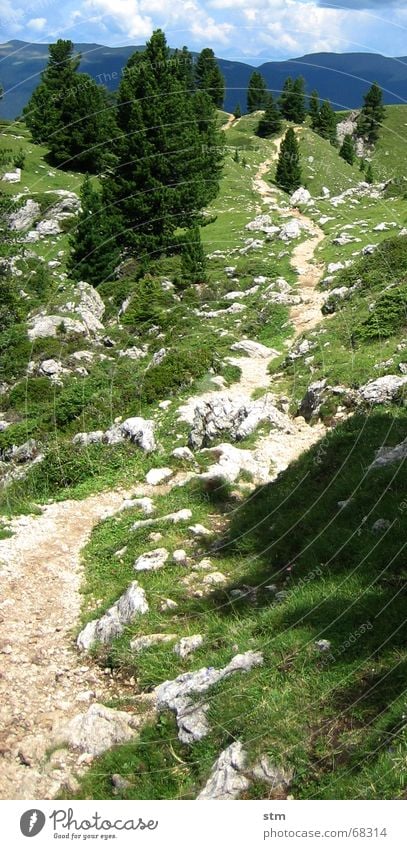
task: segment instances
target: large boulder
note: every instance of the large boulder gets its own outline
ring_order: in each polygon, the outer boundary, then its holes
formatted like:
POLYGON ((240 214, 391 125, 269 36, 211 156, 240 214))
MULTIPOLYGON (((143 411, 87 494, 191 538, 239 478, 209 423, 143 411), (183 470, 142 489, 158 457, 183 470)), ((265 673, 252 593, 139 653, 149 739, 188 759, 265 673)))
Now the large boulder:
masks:
POLYGON ((231 350, 245 353, 247 356, 255 358, 262 358, 267 359, 278 355, 277 351, 255 341, 247 339, 243 339, 231 345, 231 350))
POLYGON ((80 650, 88 651, 96 642, 107 644, 122 633, 125 626, 131 623, 138 615, 142 615, 148 612, 149 608, 144 591, 135 580, 130 585, 124 594, 106 612, 103 616, 88 623, 78 636, 77 643, 80 650))
POLYGON ((12 231, 22 231, 29 228, 41 212, 41 208, 39 204, 31 199, 28 199, 23 206, 9 216, 9 226, 12 231))
POLYGON ((213 766, 210 776, 205 786, 197 797, 197 800, 233 800, 238 798, 241 793, 248 789, 250 782, 244 773, 246 768, 247 756, 240 741, 236 741, 227 747, 220 755, 213 766))
POLYGON ((372 405, 385 404, 389 404, 397 400, 402 397, 404 388, 407 382, 407 375, 403 376, 391 375, 387 375, 371 381, 359 388, 358 393, 361 401, 372 405))
POLYGON ((21 170, 20 168, 16 168, 13 172, 7 172, 3 174, 2 178, 1 178, 3 182, 14 183, 19 183, 21 180, 21 170))
POLYGON ((154 689, 157 710, 172 710, 175 714, 179 731, 178 736, 181 742, 188 744, 201 739, 207 735, 210 729, 206 715, 209 705, 196 701, 195 696, 206 693, 208 689, 236 672, 248 672, 264 663, 262 653, 249 650, 243 654, 236 655, 224 668, 216 669, 212 667, 202 668, 198 671, 185 673, 172 680, 165 681, 154 689))
POLYGON ((135 738, 136 731, 140 725, 140 717, 136 716, 124 711, 115 710, 94 702, 85 713, 77 714, 58 735, 61 742, 67 743, 69 747, 96 757, 116 745, 123 744, 135 738))
POLYGON ((119 424, 112 425, 105 433, 102 440, 108 444, 117 444, 123 442, 128 439, 131 442, 139 446, 144 452, 149 453, 154 451, 156 447, 156 443, 154 433, 154 422, 140 417, 132 417, 119 424))
POLYGON ((291 206, 296 207, 301 205, 305 205, 309 204, 312 199, 309 191, 303 187, 301 187, 292 194, 290 198, 290 202, 291 206))
POLYGON ((254 402, 244 397, 238 398, 232 398, 227 395, 221 395, 205 401, 199 401, 195 407, 193 423, 189 438, 191 448, 196 450, 208 444, 223 433, 228 432, 234 440, 238 441, 253 433, 261 423, 267 423, 281 430, 292 431, 292 426, 289 419, 277 409, 271 396, 267 394, 254 402))
POLYGON ((65 334, 76 336, 88 336, 88 329, 84 323, 78 320, 62 315, 38 315, 31 318, 28 323, 28 327, 27 331, 29 340, 33 341, 38 338, 55 337, 63 330, 65 334))

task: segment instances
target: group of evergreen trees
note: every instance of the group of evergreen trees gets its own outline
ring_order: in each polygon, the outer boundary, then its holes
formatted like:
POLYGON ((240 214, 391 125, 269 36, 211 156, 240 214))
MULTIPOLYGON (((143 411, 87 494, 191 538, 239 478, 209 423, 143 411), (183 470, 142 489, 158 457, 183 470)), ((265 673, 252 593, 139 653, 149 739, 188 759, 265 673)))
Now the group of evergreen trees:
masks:
POLYGON ((195 64, 187 48, 170 52, 163 31, 156 30, 143 51, 132 54, 124 70, 116 99, 87 75, 78 72, 80 57, 75 55, 72 41, 61 39, 49 47, 49 62, 24 112, 24 117, 35 142, 44 143, 49 147, 51 161, 58 165, 100 174, 99 188, 86 176, 81 193, 82 210, 71 243, 70 271, 74 280, 83 278, 96 285, 112 276, 123 252, 136 255, 142 266, 160 252, 180 250, 183 241, 178 232, 185 231, 185 267, 191 269, 193 260, 198 275, 203 263, 198 224, 202 222, 202 209, 217 195, 223 158, 222 136, 217 127, 216 109, 223 104, 224 82, 212 49, 203 49, 195 64))

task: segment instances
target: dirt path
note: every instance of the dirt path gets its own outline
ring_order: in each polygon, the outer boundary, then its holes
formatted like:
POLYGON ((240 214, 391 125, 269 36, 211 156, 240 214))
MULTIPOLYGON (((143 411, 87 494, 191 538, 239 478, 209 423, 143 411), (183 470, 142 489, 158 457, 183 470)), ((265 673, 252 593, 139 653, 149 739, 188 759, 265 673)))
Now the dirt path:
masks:
MULTIPOLYGON (((96 524, 119 509, 127 493, 117 490, 96 495, 81 501, 65 501, 46 506, 40 517, 24 516, 12 521, 13 538, 0 541, 0 575, 3 590, 0 604, 2 669, 0 679, 1 719, 0 747, 3 763, 0 778, 0 799, 52 799, 81 763, 76 753, 60 751, 46 757, 54 729, 80 712, 93 700, 105 701, 123 689, 127 682, 113 679, 90 661, 77 654, 72 637, 77 627, 80 613, 81 552, 96 524)), ((294 249, 292 263, 298 274, 298 289, 304 302, 291 312, 296 336, 321 320, 321 297, 315 288, 322 274, 322 267, 314 264, 314 253, 324 234, 311 220, 297 210, 277 207, 282 195, 263 179, 273 160, 269 159, 261 164, 252 183, 261 201, 275 206, 282 215, 296 216, 304 221, 311 235, 294 249)), ((273 478, 323 435, 323 426, 311 428, 301 420, 294 420, 294 433, 273 433, 259 440, 256 449, 274 464, 273 478)), ((227 389, 214 390, 198 397, 204 400, 222 395, 234 399, 251 396, 255 389, 273 389, 268 371, 271 356, 229 357, 241 368, 241 380, 227 389)), ((174 479, 170 485, 153 488, 140 484, 133 486, 132 493, 140 495, 165 494, 178 479, 174 479)), ((182 416, 191 422, 197 397, 192 397, 180 410, 182 416)), ((236 120, 231 115, 224 130, 236 120)), ((275 143, 277 157, 281 139, 277 139, 275 143)))

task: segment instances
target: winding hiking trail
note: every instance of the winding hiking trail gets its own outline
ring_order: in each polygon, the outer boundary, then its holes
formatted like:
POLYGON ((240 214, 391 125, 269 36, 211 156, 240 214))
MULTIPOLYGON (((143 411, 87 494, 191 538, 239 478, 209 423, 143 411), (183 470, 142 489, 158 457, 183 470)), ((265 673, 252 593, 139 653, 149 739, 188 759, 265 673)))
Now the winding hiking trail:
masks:
MULTIPOLYGON (((119 509, 128 492, 113 490, 78 501, 58 502, 45 507, 40 516, 22 516, 12 521, 10 526, 15 535, 0 542, 0 575, 3 586, 3 600, 0 604, 3 635, 0 647, 2 666, 0 681, 1 708, 0 715, 2 727, 0 745, 3 764, 0 776, 0 797, 4 799, 47 799, 55 797, 62 785, 72 789, 72 773, 87 765, 79 755, 63 749, 46 756, 55 728, 73 717, 95 700, 104 702, 132 683, 114 679, 86 658, 78 655, 72 637, 77 626, 81 608, 80 585, 82 579, 81 552, 96 524, 119 509)), ((313 262, 315 251, 325 234, 298 210, 279 208, 277 193, 263 178, 273 159, 260 164, 252 184, 264 204, 271 204, 281 215, 302 218, 311 236, 294 248, 292 263, 298 274, 298 292, 304 301, 291 311, 295 337, 321 320, 321 296, 315 289, 322 275, 322 267, 313 262)), ((301 419, 293 421, 294 433, 275 432, 259 439, 256 448, 275 465, 270 481, 326 432, 322 424, 311 428, 301 419)), ((190 399, 180 410, 189 417, 196 400, 228 394, 232 398, 251 397, 254 389, 268 389, 270 382, 268 367, 274 354, 231 358, 241 369, 241 379, 226 390, 221 388, 190 399)), ((178 481, 176 477, 166 486, 153 488, 137 483, 131 490, 139 495, 164 494, 178 481)), ((276 156, 282 139, 276 141, 276 156)))

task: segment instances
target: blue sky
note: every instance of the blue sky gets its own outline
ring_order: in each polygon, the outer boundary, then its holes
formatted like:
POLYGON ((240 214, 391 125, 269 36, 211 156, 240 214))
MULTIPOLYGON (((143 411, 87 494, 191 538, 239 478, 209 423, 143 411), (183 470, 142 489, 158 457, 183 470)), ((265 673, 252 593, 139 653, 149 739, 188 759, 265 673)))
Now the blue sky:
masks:
POLYGON ((93 42, 114 45, 143 43, 155 28, 160 27, 166 31, 169 44, 175 47, 185 45, 196 51, 205 46, 212 46, 217 55, 257 64, 262 61, 282 59, 320 51, 347 52, 370 51, 392 56, 407 55, 407 0, 337 0, 336 4, 325 0, 183 0, 68 0, 64 2, 52 0, 0 0, 0 42, 14 38, 35 42, 53 41, 58 37, 69 38, 76 42, 93 42))

